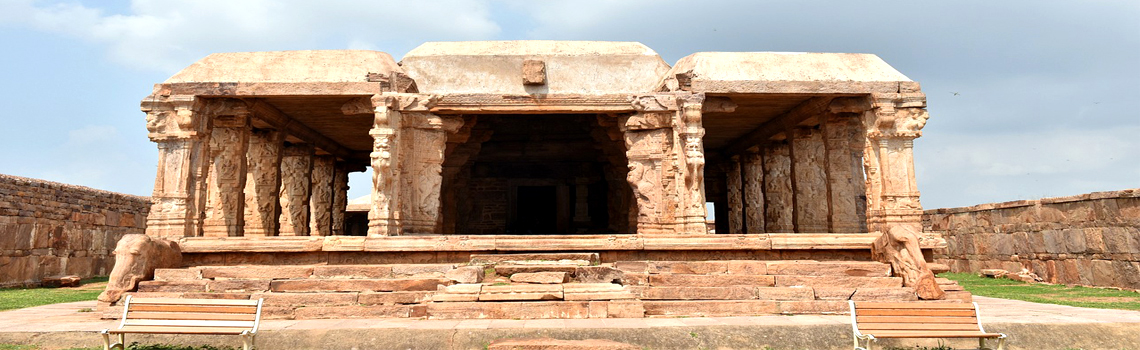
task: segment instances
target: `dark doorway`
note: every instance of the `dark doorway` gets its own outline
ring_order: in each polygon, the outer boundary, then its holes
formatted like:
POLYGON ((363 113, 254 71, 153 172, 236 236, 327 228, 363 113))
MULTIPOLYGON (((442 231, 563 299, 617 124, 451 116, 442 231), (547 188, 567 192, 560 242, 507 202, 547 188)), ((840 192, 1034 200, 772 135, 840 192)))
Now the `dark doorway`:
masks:
POLYGON ((558 198, 555 186, 518 186, 514 206, 515 214, 508 233, 515 234, 549 234, 558 233, 558 198))
POLYGON ((616 122, 600 124, 599 119, 609 121, 615 117, 588 115, 479 115, 468 117, 469 136, 461 142, 449 142, 444 165, 444 192, 451 192, 455 199, 442 205, 444 233, 467 234, 596 234, 628 232, 628 219, 632 193, 626 180, 627 164, 624 147, 616 122))

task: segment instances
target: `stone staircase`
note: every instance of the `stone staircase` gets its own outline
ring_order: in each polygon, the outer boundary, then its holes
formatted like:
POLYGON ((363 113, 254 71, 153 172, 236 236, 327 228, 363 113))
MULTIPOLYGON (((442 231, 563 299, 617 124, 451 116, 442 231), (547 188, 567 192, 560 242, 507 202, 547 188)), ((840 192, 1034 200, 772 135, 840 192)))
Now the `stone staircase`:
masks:
MULTIPOLYGON (((544 254, 474 254, 466 264, 304 265, 207 266, 156 270, 154 281, 140 281, 135 297, 213 298, 234 299, 264 298, 263 316, 272 319, 304 319, 374 317, 420 317, 444 319, 634 318, 660 316, 745 316, 749 315, 843 313, 847 311, 846 300, 905 301, 917 300, 912 288, 902 287, 901 278, 891 277, 889 264, 860 261, 619 261, 602 264, 597 253, 552 253, 544 254)), ((969 301, 970 295, 950 280, 938 279, 950 297, 946 301, 969 301)), ((120 317, 121 306, 108 306, 103 309, 106 318, 120 317)))

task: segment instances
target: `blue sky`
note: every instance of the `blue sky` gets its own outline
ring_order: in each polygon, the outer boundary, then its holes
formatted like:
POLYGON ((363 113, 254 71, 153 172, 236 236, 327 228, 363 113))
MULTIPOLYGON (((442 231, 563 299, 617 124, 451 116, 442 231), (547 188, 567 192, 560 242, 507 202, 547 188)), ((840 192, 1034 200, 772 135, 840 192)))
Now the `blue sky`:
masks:
MULTIPOLYGON (((147 139, 139 103, 157 83, 212 52, 312 49, 368 49, 385 51, 397 58, 424 41, 538 39, 640 41, 654 49, 669 63, 697 51, 789 51, 874 53, 923 86, 928 98, 931 118, 916 146, 916 166, 924 207, 935 208, 1140 187, 1140 76, 1140 1, 960 1, 956 2, 742 1, 419 1, 415 2, 215 1, 62 1, 0 0, 0 78, 0 173, 39 178, 146 196, 152 190, 157 150, 147 139)), ((353 176, 352 197, 368 194, 367 175, 353 176)))

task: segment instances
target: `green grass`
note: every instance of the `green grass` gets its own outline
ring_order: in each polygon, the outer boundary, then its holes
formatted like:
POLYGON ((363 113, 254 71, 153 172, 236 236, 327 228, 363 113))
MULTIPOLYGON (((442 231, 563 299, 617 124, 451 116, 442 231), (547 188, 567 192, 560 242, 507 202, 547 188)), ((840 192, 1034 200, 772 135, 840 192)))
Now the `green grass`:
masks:
MULTIPOLYGON (((160 344, 148 344, 130 343, 125 350, 232 350, 236 348, 226 346, 220 347, 216 347, 207 345, 199 346, 191 346, 160 344)), ((0 344, 0 350, 39 350, 40 348, 35 345, 20 345, 0 344)), ((65 350, 100 350, 103 346, 96 347, 72 348, 65 350)))
MULTIPOLYGON (((98 277, 84 280, 82 286, 71 288, 22 288, 0 289, 0 310, 7 310, 59 303, 91 300, 95 300, 104 288, 108 277, 98 277)), ((20 348, 8 348, 0 347, 0 350, 25 350, 20 348)))
POLYGON ((1131 291, 1103 288, 1042 284, 1032 284, 1003 278, 999 279, 984 277, 970 273, 943 273, 938 276, 943 277, 956 281, 968 291, 975 295, 1032 302, 1094 308, 1132 310, 1140 310, 1140 293, 1131 291))

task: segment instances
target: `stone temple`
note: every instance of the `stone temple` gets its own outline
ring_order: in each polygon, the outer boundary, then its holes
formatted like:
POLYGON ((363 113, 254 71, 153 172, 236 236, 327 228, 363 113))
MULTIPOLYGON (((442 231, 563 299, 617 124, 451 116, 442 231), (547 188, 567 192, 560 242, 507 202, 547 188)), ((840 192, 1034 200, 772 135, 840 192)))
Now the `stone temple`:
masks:
POLYGON ((930 249, 946 246, 941 237, 923 234, 911 149, 928 117, 919 85, 871 54, 739 52, 695 52, 671 66, 649 47, 632 42, 504 41, 424 43, 397 62, 384 52, 351 50, 221 53, 207 56, 160 84, 141 102, 150 139, 157 144, 160 158, 145 236, 181 252, 180 260, 121 254, 103 302, 116 303, 120 292, 185 297, 265 298, 272 317, 293 318, 394 316, 444 318, 564 318, 833 312, 846 310, 845 300, 969 300, 969 293, 931 274, 930 249), (365 236, 346 235, 348 173, 368 170, 372 178, 365 236), (143 281, 123 280, 129 265, 143 281), (715 210, 715 226, 707 223, 710 202, 715 210))

